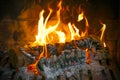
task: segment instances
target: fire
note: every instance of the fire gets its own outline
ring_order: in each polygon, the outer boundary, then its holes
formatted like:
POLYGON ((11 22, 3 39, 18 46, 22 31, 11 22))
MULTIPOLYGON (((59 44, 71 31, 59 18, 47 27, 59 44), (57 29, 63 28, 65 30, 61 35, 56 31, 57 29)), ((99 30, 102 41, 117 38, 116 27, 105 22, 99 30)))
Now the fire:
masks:
MULTIPOLYGON (((56 24, 52 26, 51 25, 47 26, 48 21, 53 11, 51 11, 53 10, 49 8, 49 12, 50 11, 46 19, 45 18, 45 22, 44 23, 44 19, 43 15, 45 11, 43 9, 40 13, 40 17, 39 15, 40 18, 38 22, 38 35, 36 36, 36 40, 33 45, 44 45, 48 44, 48 43, 50 39, 49 34, 54 33, 55 33, 56 29, 57 29, 60 22, 60 17, 61 3, 63 2, 60 1, 59 5, 58 3, 59 10, 55 13, 57 13, 57 17, 56 15, 57 19, 58 19, 56 24)), ((58 36, 61 36, 61 34, 58 34, 58 36)), ((63 35, 63 34, 62 33, 62 35, 63 35)), ((61 39, 60 38, 60 40, 61 40, 61 39)))
POLYGON ((79 30, 75 25, 76 24, 71 24, 69 21, 68 25, 71 35, 71 40, 81 39, 79 38, 82 37, 83 37, 87 35, 88 33, 88 28, 89 26, 87 18, 84 16, 84 12, 82 11, 78 16, 77 22, 78 21, 79 22, 84 19, 85 19, 85 22, 86 28, 84 32, 80 32, 82 33, 80 35, 79 30))
POLYGON ((78 20, 76 21, 81 22, 79 21, 83 20, 84 12, 82 11, 78 16, 78 20))
POLYGON ((106 43, 104 41, 103 46, 106 47, 106 43))
POLYGON ((45 56, 43 57, 48 57, 46 44, 53 42, 52 40, 54 40, 53 37, 55 33, 57 34, 59 38, 59 42, 65 42, 65 35, 63 32, 55 30, 57 29, 60 22, 60 14, 62 1, 60 1, 58 5, 59 8, 57 12, 56 11, 57 15, 57 17, 56 15, 57 19, 58 19, 56 24, 52 26, 51 25, 47 26, 48 21, 53 11, 51 11, 53 10, 49 8, 49 12, 50 11, 47 17, 46 18, 45 20, 43 15, 45 11, 43 10, 41 11, 39 16, 40 18, 38 22, 38 35, 36 36, 36 40, 33 44, 33 46, 40 45, 45 46, 43 48, 43 52, 38 56, 37 57, 34 63, 28 66, 28 70, 32 70, 35 74, 39 74, 39 72, 36 67, 36 66, 41 58, 41 57, 45 56), (52 39, 51 41, 51 37, 48 35, 53 34, 52 39), (64 38, 64 39, 62 38, 63 36, 64 38))
MULTIPOLYGON (((56 23, 53 23, 55 24, 51 26, 51 24, 48 24, 48 22, 50 19, 51 15, 53 11, 53 10, 49 8, 49 13, 45 19, 44 16, 43 16, 45 12, 44 10, 41 11, 39 15, 38 28, 38 34, 36 36, 36 41, 31 45, 34 46, 41 45, 45 48, 43 48, 43 52, 38 56, 33 64, 28 66, 28 68, 32 70, 33 72, 37 73, 39 72, 36 72, 36 66, 40 59, 40 58, 44 56, 44 57, 48 57, 49 56, 47 52, 47 49, 46 44, 59 43, 66 43, 64 42, 74 40, 79 39, 81 39, 79 38, 85 36, 88 30, 85 30, 85 32, 82 32, 80 36, 79 29, 74 25, 76 24, 71 24, 71 22, 69 22, 67 26, 64 26, 66 29, 65 33, 62 28, 63 27, 59 27, 60 21, 60 12, 62 8, 61 6, 62 2, 63 1, 60 1, 57 6, 58 6, 59 9, 57 10, 56 15, 56 19, 57 17, 56 23), (66 36, 70 36, 70 40, 68 37, 66 36), (70 35, 67 35, 68 34, 70 35)), ((87 19, 83 16, 85 14, 82 12, 83 13, 79 14, 78 18, 78 22, 84 19, 85 18, 86 24, 86 29, 88 29, 88 24, 87 19)))
POLYGON ((44 57, 44 51, 45 51, 43 47, 43 51, 38 57, 37 55, 36 59, 34 63, 29 65, 28 68, 28 70, 30 70, 34 72, 34 73, 38 75, 39 74, 41 73, 37 70, 37 67, 36 67, 41 57, 44 57))
POLYGON ((46 18, 47 19, 43 18, 45 17, 43 16, 45 11, 43 10, 40 12, 39 17, 40 18, 38 22, 38 34, 36 36, 36 41, 31 45, 34 46, 39 45, 46 46, 44 45, 51 43, 49 44, 60 43, 65 43, 66 41, 77 40, 75 39, 80 39, 80 37, 82 37, 86 36, 86 35, 88 32, 88 22, 86 17, 84 17, 84 12, 82 11, 78 16, 78 20, 77 20, 78 22, 84 19, 85 19, 86 27, 85 31, 83 33, 82 31, 80 35, 79 30, 75 25, 76 24, 71 24, 71 22, 69 22, 67 26, 63 26, 64 27, 69 29, 66 29, 66 31, 63 30, 62 25, 61 27, 60 24, 61 21, 60 16, 60 12, 62 8, 61 6, 62 2, 61 0, 58 4, 58 8, 59 8, 56 13, 56 17, 57 19, 55 24, 54 22, 54 25, 48 23, 48 21, 53 21, 51 20, 50 19, 51 15, 53 11, 53 10, 49 8, 49 13, 46 18), (70 39, 67 37, 70 36, 70 39))
POLYGON ((89 64, 91 62, 90 53, 87 47, 86 50, 86 63, 89 64))
POLYGON ((102 23, 100 23, 104 26, 101 28, 102 33, 101 34, 100 39, 102 42, 103 37, 106 27, 106 25, 102 23))
POLYGON ((40 18, 38 24, 38 36, 37 34, 35 44, 38 45, 44 45, 48 43, 46 43, 47 41, 46 42, 47 38, 48 34, 49 34, 54 31, 57 27, 59 23, 59 21, 56 25, 52 26, 48 27, 50 28, 46 28, 47 22, 52 12, 51 8, 50 11, 50 12, 45 20, 45 21, 44 23, 44 19, 43 15, 44 11, 43 9, 40 13, 40 18))
MULTIPOLYGON (((80 33, 79 30, 74 23, 68 22, 69 23, 65 26, 60 26, 61 21, 60 16, 60 14, 62 7, 61 8, 62 1, 60 1, 57 6, 58 6, 58 11, 57 9, 56 15, 55 17, 57 18, 54 24, 55 25, 53 25, 47 22, 51 21, 53 20, 50 20, 51 15, 53 12, 53 10, 49 8, 49 13, 45 19, 44 16, 43 16, 45 12, 45 10, 42 10, 39 15, 38 28, 38 34, 36 36, 36 40, 32 45, 32 46, 36 46, 40 45, 43 46, 43 52, 41 52, 39 56, 38 55, 34 63, 28 66, 28 69, 30 69, 37 74, 39 74, 38 70, 37 72, 36 70, 37 70, 36 66, 41 58, 42 57, 47 57, 45 58, 49 57, 49 54, 47 53, 47 49, 46 45, 50 43, 50 44, 59 43, 65 43, 67 41, 77 40, 80 39, 80 38, 85 36, 88 35, 88 30, 89 26, 87 18, 84 16, 84 12, 83 11, 78 15, 78 19, 75 21, 79 22, 84 19, 85 21, 85 31, 84 31, 80 33), (67 29, 65 29, 63 31, 63 27, 67 29), (70 38, 67 37, 70 36, 70 38)), ((86 49, 87 62, 88 64, 90 61, 90 54, 88 49, 86 49)), ((106 26, 105 24, 102 24, 103 26, 102 30, 101 28, 102 33, 100 39, 101 41, 103 37, 103 36, 106 26)))
POLYGON ((75 26, 74 24, 68 23, 68 26, 70 30, 71 36, 71 40, 74 40, 76 36, 77 37, 80 37, 79 32, 79 31, 75 26))
POLYGON ((65 33, 61 31, 56 31, 57 35, 58 34, 60 44, 61 43, 65 43, 66 37, 65 38, 65 33))

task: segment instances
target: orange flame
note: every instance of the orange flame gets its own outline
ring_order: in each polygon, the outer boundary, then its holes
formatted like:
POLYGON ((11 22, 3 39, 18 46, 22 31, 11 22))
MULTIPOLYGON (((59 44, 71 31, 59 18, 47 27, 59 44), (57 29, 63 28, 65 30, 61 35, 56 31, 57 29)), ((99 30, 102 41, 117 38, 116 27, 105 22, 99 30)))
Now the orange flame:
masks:
POLYGON ((61 31, 56 31, 56 33, 57 33, 59 37, 58 36, 59 39, 60 44, 61 43, 65 43, 66 37, 65 38, 65 33, 61 31))
POLYGON ((84 34, 88 35, 88 30, 89 26, 87 18, 85 16, 85 24, 86 28, 84 34))
POLYGON ((47 49, 46 44, 51 41, 50 40, 49 37, 50 39, 49 34, 50 34, 54 32, 55 34, 55 31, 58 35, 60 39, 60 42, 65 42, 65 39, 62 39, 62 36, 66 36, 65 35, 63 32, 57 31, 56 30, 60 22, 60 17, 61 3, 63 2, 60 1, 58 5, 59 9, 57 12, 57 19, 58 19, 56 24, 53 26, 50 25, 47 27, 48 18, 49 19, 52 13, 52 9, 49 8, 49 12, 50 11, 48 15, 45 20, 45 23, 44 20, 44 16, 43 18, 44 11, 43 9, 40 13, 40 18, 38 22, 38 35, 36 36, 36 40, 33 44, 33 46, 40 45, 44 45, 43 50, 43 51, 40 55, 36 57, 36 59, 34 63, 28 66, 28 70, 30 70, 34 72, 35 74, 39 74, 39 72, 36 67, 36 66, 38 63, 41 57, 48 57, 49 55, 47 53, 47 49))
POLYGON ((57 6, 59 7, 59 8, 56 13, 57 23, 54 23, 56 24, 51 26, 51 24, 48 25, 48 21, 53 11, 51 11, 53 10, 49 8, 49 12, 50 11, 47 17, 46 18, 45 20, 43 16, 43 15, 45 11, 43 9, 40 13, 40 18, 38 22, 38 35, 36 35, 36 40, 33 44, 32 46, 41 45, 45 46, 46 44, 51 43, 51 44, 54 43, 65 43, 65 41, 75 40, 81 38, 79 37, 83 37, 87 35, 88 33, 88 22, 86 17, 84 17, 84 12, 82 11, 78 16, 78 20, 77 20, 78 22, 82 20, 83 19, 85 19, 85 22, 86 28, 84 32, 80 32, 82 33, 80 35, 79 30, 75 25, 76 24, 71 24, 71 22, 70 22, 67 24, 69 25, 64 27, 69 28, 69 32, 68 29, 66 29, 67 31, 64 32, 61 26, 59 28, 60 20, 60 12, 62 8, 61 6, 62 2, 61 0, 57 6), (71 39, 70 39, 66 36, 70 36, 71 39), (70 35, 67 35, 68 34, 70 35))
POLYGON ((86 48, 86 62, 88 65, 91 61, 90 54, 88 48, 86 48))
POLYGON ((68 25, 71 35, 71 40, 74 40, 76 36, 77 37, 79 38, 80 37, 79 32, 79 31, 75 26, 74 24, 68 23, 68 25))
POLYGON ((30 70, 34 72, 36 74, 40 74, 40 73, 37 69, 37 67, 36 67, 38 63, 42 56, 43 57, 44 57, 44 53, 47 53, 45 52, 46 48, 45 50, 46 47, 44 47, 42 53, 40 55, 36 57, 36 59, 34 63, 29 65, 28 68, 28 70, 30 70))
POLYGON ((78 16, 78 20, 76 21, 81 22, 79 21, 83 20, 84 12, 82 11, 78 16))
MULTIPOLYGON (((56 15, 57 19, 58 19, 56 24, 52 26, 51 25, 47 26, 48 21, 52 13, 52 9, 49 8, 49 12, 50 11, 46 19, 45 18, 45 23, 44 20, 44 16, 43 18, 44 11, 43 9, 40 13, 40 18, 38 22, 38 35, 36 36, 36 40, 33 44, 33 46, 40 45, 45 45, 52 42, 49 41, 51 41, 51 37, 49 35, 53 33, 57 33, 55 32, 58 27, 58 26, 60 22, 60 10, 63 8, 61 7, 62 1, 60 1, 58 5, 59 8, 56 13, 57 13, 57 17, 56 15)), ((61 37, 60 36, 64 35, 64 33, 60 34, 59 33, 61 32, 57 32, 58 37, 60 38, 60 43, 61 41, 61 37)), ((63 40, 62 42, 64 42, 63 40)))
POLYGON ((101 28, 102 33, 101 34, 100 39, 102 42, 103 37, 106 27, 106 25, 102 23, 100 23, 104 26, 101 28))

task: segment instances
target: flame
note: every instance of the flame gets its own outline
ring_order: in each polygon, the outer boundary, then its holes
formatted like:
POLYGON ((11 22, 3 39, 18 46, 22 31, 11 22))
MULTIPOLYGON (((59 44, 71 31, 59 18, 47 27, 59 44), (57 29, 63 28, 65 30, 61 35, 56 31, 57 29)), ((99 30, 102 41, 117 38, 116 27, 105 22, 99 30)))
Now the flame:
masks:
POLYGON ((103 46, 106 47, 106 43, 104 41, 103 46))
POLYGON ((40 55, 36 57, 35 61, 32 65, 31 63, 28 67, 27 66, 28 70, 34 71, 33 72, 38 75, 39 74, 41 73, 37 70, 37 67, 36 67, 38 63, 41 58, 42 57, 46 56, 43 54, 47 51, 46 50, 45 48, 47 47, 44 47, 42 53, 40 53, 40 55))
POLYGON ((61 31, 56 31, 57 35, 58 33, 59 39, 60 44, 61 43, 65 43, 66 37, 65 38, 65 33, 61 31))
POLYGON ((38 75, 40 73, 37 69, 35 64, 31 64, 27 67, 28 71, 31 70, 36 74, 38 75))
MULTIPOLYGON (((40 13, 40 18, 38 22, 38 35, 36 37, 36 42, 35 40, 34 45, 46 45, 49 39, 48 35, 55 31, 57 28, 60 22, 60 14, 61 6, 57 12, 57 19, 58 17, 57 23, 53 26, 49 25, 48 29, 47 26, 46 27, 49 17, 50 19, 50 17, 52 13, 52 9, 49 9, 50 12, 49 13, 46 19, 45 18, 45 23, 44 20, 44 16, 43 18, 44 11, 43 9, 40 13)), ((61 4, 61 2, 60 2, 58 6, 62 5, 61 4)))
POLYGON ((60 43, 65 43, 67 41, 73 40, 80 39, 80 37, 83 37, 87 35, 88 33, 88 25, 89 27, 87 19, 84 15, 84 14, 83 10, 78 16, 78 20, 77 20, 78 22, 84 19, 85 19, 85 23, 86 27, 84 32, 80 32, 82 33, 80 35, 79 30, 75 25, 76 24, 71 24, 71 22, 69 22, 67 26, 62 26, 69 29, 65 29, 64 32, 62 28, 59 24, 60 24, 60 12, 62 8, 61 3, 62 5, 62 0, 60 0, 60 1, 57 6, 58 8, 57 12, 56 13, 56 19, 57 17, 56 23, 53 23, 55 24, 51 26, 51 22, 49 25, 48 21, 53 21, 49 19, 51 18, 50 17, 53 11, 53 10, 49 8, 49 13, 45 19, 44 16, 43 17, 45 11, 43 10, 41 11, 39 15, 38 28, 38 34, 36 36, 36 41, 31 45, 34 46, 39 45, 46 46, 44 45, 51 43, 49 44, 60 43), (69 36, 71 37, 68 37, 69 36))
POLYGON ((86 48, 86 62, 88 65, 91 61, 90 54, 88 48, 86 48))
MULTIPOLYGON (((44 11, 43 9, 40 13, 40 19, 38 23, 38 36, 37 34, 35 43, 37 43, 41 45, 46 44, 46 36, 52 31, 50 29, 46 29, 46 24, 52 12, 52 10, 50 10, 50 12, 47 17, 44 23, 44 19, 43 15, 44 11), (47 30, 48 30, 48 31, 47 32, 47 30)), ((56 27, 51 27, 54 28, 56 27)))
POLYGON ((104 26, 101 28, 102 34, 101 32, 100 40, 102 41, 104 33, 106 28, 106 24, 100 23, 104 26))
POLYGON ((81 32, 81 35, 79 36, 83 37, 87 35, 88 35, 88 30, 89 26, 87 18, 84 16, 84 11, 82 11, 78 16, 77 22, 78 21, 79 22, 84 19, 85 19, 85 24, 86 28, 84 32, 81 32))
POLYGON ((75 26, 74 24, 68 23, 68 25, 71 35, 71 40, 74 40, 76 36, 77 37, 79 38, 80 37, 79 32, 79 31, 75 26))
POLYGON ((83 18, 84 14, 84 12, 82 11, 78 16, 78 20, 76 21, 81 22, 79 21, 83 20, 84 16, 83 18))
POLYGON ((84 35, 88 35, 88 31, 89 25, 87 18, 85 16, 85 24, 86 28, 84 34, 84 35))

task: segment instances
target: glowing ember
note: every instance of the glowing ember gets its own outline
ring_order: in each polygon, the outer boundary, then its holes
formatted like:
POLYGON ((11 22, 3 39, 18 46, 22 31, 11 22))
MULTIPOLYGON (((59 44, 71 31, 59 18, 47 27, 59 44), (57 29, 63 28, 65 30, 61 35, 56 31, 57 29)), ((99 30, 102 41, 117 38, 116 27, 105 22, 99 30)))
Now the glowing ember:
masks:
POLYGON ((37 55, 36 59, 34 63, 29 65, 28 67, 29 68, 27 69, 32 71, 36 74, 40 74, 40 73, 37 69, 36 67, 41 57, 44 57, 44 51, 45 51, 43 47, 43 51, 38 57, 37 55))
POLYGON ((34 64, 32 64, 27 67, 28 70, 32 70, 34 73, 38 75, 39 73, 40 75, 40 73, 36 67, 36 65, 34 64))
POLYGON ((91 61, 90 54, 88 48, 86 50, 86 62, 88 65, 91 61))

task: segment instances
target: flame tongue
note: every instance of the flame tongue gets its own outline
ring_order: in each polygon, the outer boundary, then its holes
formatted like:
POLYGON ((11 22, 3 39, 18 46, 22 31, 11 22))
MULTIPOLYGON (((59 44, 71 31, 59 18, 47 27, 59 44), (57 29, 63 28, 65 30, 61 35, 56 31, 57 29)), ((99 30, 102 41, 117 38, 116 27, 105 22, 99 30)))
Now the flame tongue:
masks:
POLYGON ((68 25, 71 35, 71 40, 75 40, 75 37, 79 37, 78 38, 80 37, 79 32, 79 31, 75 26, 74 24, 68 23, 68 25))
POLYGON ((83 20, 84 12, 82 11, 78 16, 78 20, 76 21, 81 22, 79 21, 83 20))
POLYGON ((52 12, 51 8, 50 11, 50 12, 45 20, 45 23, 44 21, 44 17, 43 16, 44 10, 41 11, 40 15, 40 19, 38 23, 38 36, 37 34, 35 44, 39 45, 43 45, 47 44, 47 40, 46 42, 47 39, 46 39, 48 35, 49 34, 54 31, 57 27, 59 23, 58 23, 54 26, 51 27, 51 26, 48 28, 46 28, 47 23, 50 16, 52 12))
MULTIPOLYGON (((60 39, 59 41, 61 42, 61 36, 65 34, 62 32, 56 32, 56 28, 57 29, 60 22, 60 11, 62 7, 61 8, 62 1, 60 1, 58 5, 59 8, 56 13, 57 13, 57 17, 56 15, 57 19, 57 23, 55 25, 51 26, 52 25, 47 26, 48 21, 52 13, 52 9, 49 9, 50 12, 49 13, 46 19, 45 18, 45 23, 44 20, 44 16, 43 18, 44 11, 43 9, 40 13, 40 18, 38 22, 38 35, 36 36, 36 40, 33 44, 33 46, 40 45, 45 45, 49 43, 50 42, 51 44, 50 40, 51 42, 50 38, 51 39, 49 35, 53 33, 55 34, 56 33, 60 39)), ((64 42, 63 40, 62 42, 64 42)))
POLYGON ((101 34, 100 39, 102 42, 103 37, 106 27, 106 25, 102 23, 100 23, 104 26, 101 28, 102 33, 101 34))

